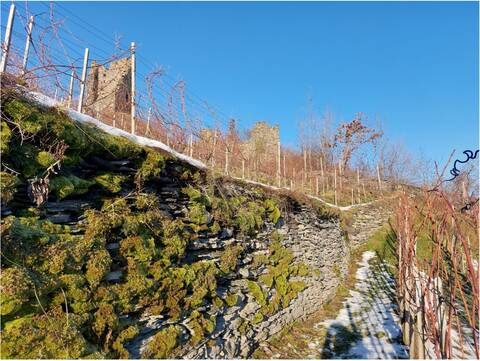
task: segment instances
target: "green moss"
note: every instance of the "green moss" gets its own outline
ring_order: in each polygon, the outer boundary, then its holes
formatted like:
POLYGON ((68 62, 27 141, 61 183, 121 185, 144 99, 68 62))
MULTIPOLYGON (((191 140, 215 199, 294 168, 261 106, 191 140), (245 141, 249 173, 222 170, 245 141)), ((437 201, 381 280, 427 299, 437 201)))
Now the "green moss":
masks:
POLYGON ((167 220, 163 222, 163 226, 164 234, 162 238, 162 243, 164 247, 163 253, 166 257, 176 259, 180 259, 184 256, 187 244, 189 243, 191 235, 187 230, 184 223, 180 220, 170 221, 167 220))
POLYGON ((302 263, 292 263, 294 257, 291 251, 281 245, 281 237, 276 231, 271 234, 272 242, 269 247, 269 257, 262 258, 263 264, 267 265, 267 272, 260 275, 259 280, 269 289, 274 288, 275 292, 272 298, 266 302, 266 294, 260 285, 249 280, 249 289, 259 305, 262 306, 259 312, 265 316, 274 314, 282 307, 288 307, 291 301, 297 297, 298 293, 302 291, 306 286, 304 282, 290 279, 293 276, 308 275, 309 271, 308 266, 302 263))
MULTIPOLYGON (((9 238, 4 240, 8 244, 3 244, 8 250, 8 246, 12 243, 17 243, 21 246, 22 242, 24 246, 22 250, 24 255, 28 254, 32 251, 33 252, 39 247, 48 243, 53 237, 42 229, 42 222, 39 222, 37 218, 34 217, 30 218, 25 218, 12 218, 13 220, 9 229, 9 238)), ((15 245, 11 244, 14 248, 15 245)), ((17 251, 15 249, 11 251, 17 251)))
POLYGON ((33 294, 33 283, 25 269, 18 267, 11 267, 2 270, 0 274, 0 288, 1 292, 0 305, 0 315, 4 316, 15 313, 21 308, 24 303, 28 301, 33 294))
POLYGON ((260 306, 262 306, 266 304, 266 296, 260 285, 259 285, 254 281, 248 280, 247 283, 249 291, 260 306))
POLYGON ((261 312, 257 312, 253 317, 251 322, 254 326, 255 325, 263 321, 263 317, 264 317, 261 312))
POLYGON ((44 169, 37 161, 37 156, 39 152, 39 148, 27 143, 22 144, 10 144, 10 151, 8 157, 13 168, 18 171, 26 178, 30 178, 36 176, 41 175, 44 169))
POLYGON ((193 223, 197 225, 205 225, 211 222, 212 218, 208 211, 206 209, 205 205, 198 203, 194 203, 189 206, 189 220, 193 223))
POLYGON ((220 232, 221 228, 218 222, 216 221, 214 221, 212 225, 209 228, 211 234, 216 235, 220 232))
POLYGON ((120 243, 120 253, 123 257, 132 259, 141 262, 146 262, 151 261, 156 258, 157 251, 154 240, 153 238, 150 238, 138 236, 132 236, 122 240, 120 243))
POLYGON ((17 359, 36 359, 41 358, 52 359, 56 358, 71 359, 82 358, 92 351, 87 342, 80 331, 82 324, 86 321, 85 317, 73 314, 67 315, 61 309, 57 308, 46 313, 36 316, 28 316, 23 323, 21 320, 16 320, 15 324, 6 325, 2 333, 2 358, 8 359, 12 358, 17 359))
POLYGON ((281 213, 276 202, 272 199, 268 199, 264 201, 264 205, 268 216, 268 219, 272 222, 276 224, 278 221, 281 215, 281 213))
POLYGON ((154 209, 158 209, 159 204, 159 200, 156 195, 155 193, 142 193, 137 195, 135 199, 135 206, 140 210, 148 210, 154 208, 154 209))
POLYGON ((0 172, 0 189, 1 199, 2 203, 6 204, 7 203, 12 199, 16 191, 16 186, 17 186, 19 182, 17 176, 14 175, 6 172, 0 172))
POLYGON ((341 278, 341 273, 339 268, 337 264, 334 264, 332 268, 333 274, 334 272, 335 277, 340 278, 341 278))
POLYGON ((207 208, 211 207, 212 204, 210 199, 207 195, 203 194, 200 190, 195 188, 191 186, 189 186, 182 189, 182 193, 186 194, 189 198, 192 203, 198 203, 206 207, 207 208))
POLYGON ((82 126, 83 129, 87 128, 88 135, 91 137, 92 141, 91 145, 93 149, 92 154, 98 155, 106 158, 119 159, 134 159, 140 156, 144 152, 143 148, 132 142, 122 137, 118 137, 102 132, 97 131, 94 127, 86 126, 82 126))
POLYGON ((287 275, 281 274, 277 276, 274 281, 276 291, 282 296, 285 296, 287 293, 288 287, 289 285, 286 276, 287 275))
POLYGON ((227 293, 227 296, 225 297, 225 301, 228 306, 228 307, 232 307, 236 305, 238 301, 238 295, 233 293, 227 293))
POLYGON ((91 253, 88 260, 86 267, 86 271, 85 276, 88 282, 95 288, 105 276, 109 272, 112 261, 109 253, 105 250, 98 250, 91 253))
POLYGON ((35 134, 41 130, 44 125, 43 122, 38 121, 40 114, 34 106, 25 101, 18 99, 12 99, 7 101, 2 104, 4 110, 21 129, 25 135, 30 135, 35 134))
POLYGON ((78 164, 82 159, 81 155, 76 153, 70 152, 69 153, 67 148, 67 151, 62 160, 63 165, 70 166, 74 166, 78 164))
POLYGON ((146 346, 142 354, 142 358, 146 358, 150 359, 155 358, 160 359, 171 358, 172 351, 174 350, 178 343, 178 341, 181 331, 178 326, 168 326, 168 327, 158 332, 149 342, 146 346))
POLYGON ((98 309, 94 314, 94 320, 92 325, 92 329, 96 335, 101 339, 107 332, 115 330, 118 326, 118 318, 115 312, 114 307, 110 304, 101 304, 98 309))
POLYGON ((112 345, 112 349, 117 352, 118 358, 122 359, 126 359, 130 358, 129 352, 124 346, 125 342, 129 341, 138 335, 139 331, 138 326, 134 325, 128 327, 120 332, 112 345))
POLYGON ((241 335, 245 335, 249 325, 250 324, 248 320, 243 320, 240 325, 238 330, 241 335))
POLYGON ((9 127, 6 122, 2 121, 0 125, 0 151, 3 157, 4 156, 5 156, 9 149, 9 144, 11 136, 11 131, 9 127))
POLYGON ((138 169, 136 177, 143 181, 151 179, 151 178, 158 177, 161 173, 165 165, 165 157, 159 153, 151 150, 147 150, 147 156, 143 161, 138 169))
POLYGON ((51 179, 49 185, 50 191, 59 199, 63 199, 69 196, 74 195, 79 195, 84 194, 88 191, 90 186, 94 184, 94 182, 85 180, 82 179, 73 175, 68 176, 57 176, 51 179))
POLYGON ((215 320, 213 316, 212 319, 207 319, 197 311, 193 311, 191 315, 188 324, 189 328, 192 332, 190 342, 195 345, 199 343, 205 336, 205 335, 214 331, 215 325, 215 320))
POLYGON ((234 244, 227 246, 225 250, 222 254, 220 258, 219 269, 224 273, 228 273, 236 269, 238 259, 240 254, 244 249, 241 245, 237 244, 233 245, 234 244))
POLYGON ((212 301, 214 306, 215 306, 216 309, 220 309, 222 308, 224 304, 221 298, 219 297, 214 297, 212 301))
POLYGON ((244 205, 241 206, 236 210, 236 214, 234 219, 234 223, 239 230, 244 234, 251 235, 255 233, 255 231, 259 229, 263 226, 264 222, 263 218, 265 214, 265 209, 257 203, 253 201, 249 201, 244 205))
POLYGON ((50 152, 44 151, 40 151, 37 155, 36 160, 42 167, 47 168, 51 165, 55 163, 55 157, 50 152))
POLYGON ((94 178, 96 183, 97 183, 109 191, 113 193, 118 193, 122 188, 122 183, 126 181, 127 180, 127 176, 119 174, 111 173, 104 173, 94 178))
POLYGON ((253 261, 252 264, 254 268, 257 268, 262 265, 267 264, 268 260, 268 259, 267 255, 262 253, 263 254, 257 254, 253 257, 253 261))
POLYGON ((310 275, 311 273, 310 269, 306 264, 302 263, 297 263, 299 264, 292 265, 291 268, 291 274, 295 276, 305 277, 310 275))
MULTIPOLYGON (((120 316, 132 313, 161 315, 170 322, 181 319, 198 310, 213 303, 219 309, 225 305, 217 295, 217 278, 222 271, 212 262, 201 261, 185 265, 183 259, 188 243, 198 236, 189 220, 167 220, 161 210, 157 195, 153 193, 140 193, 135 195, 102 200, 96 197, 94 206, 102 209, 87 209, 72 234, 69 228, 41 220, 46 212, 18 210, 28 217, 6 216, 2 225, 2 273, 8 280, 2 283, 2 301, 0 309, 4 315, 2 322, 2 345, 4 349, 4 333, 9 346, 24 341, 40 350, 41 354, 34 355, 24 348, 17 354, 23 357, 122 357, 129 357, 124 343, 136 336, 138 329, 120 316), (71 335, 86 346, 79 352, 66 352, 59 347, 67 337, 54 327, 59 344, 43 343, 40 338, 51 338, 48 319, 65 326, 67 308, 71 335), (118 257, 124 270, 121 282, 113 283, 103 281, 112 266, 112 257, 118 257), (38 340, 30 342, 31 332, 17 333, 19 328, 29 324, 39 327, 38 340), (106 251, 106 244, 120 242, 118 251, 106 251), (11 266, 13 262, 24 266, 21 272, 11 266), (43 320, 43 309, 50 316, 43 320), (58 310, 58 319, 53 316, 53 310, 58 310), (33 293, 35 289, 39 299, 33 293)), ((59 200, 88 191, 92 183, 71 175, 80 159, 95 156, 105 159, 129 158, 140 167, 137 176, 141 181, 159 176, 164 163, 162 156, 113 137, 105 136, 97 129, 72 122, 62 113, 52 109, 39 109, 21 101, 19 106, 25 106, 32 120, 22 124, 30 127, 31 135, 21 146, 19 137, 13 132, 9 143, 11 147, 5 163, 21 173, 19 179, 43 175, 45 168, 54 162, 53 156, 43 144, 64 141, 68 146, 62 164, 61 174, 50 177, 50 192, 59 200), (12 148, 18 151, 17 158, 11 156, 12 148)), ((196 221, 207 231, 218 233, 224 225, 220 221, 212 222, 210 197, 202 191, 198 195, 191 192, 192 204, 201 205, 196 221)), ((102 173, 94 181, 111 192, 118 192, 127 181, 133 186, 133 176, 102 173)), ((192 320, 194 328, 198 330, 191 342, 198 342, 215 329, 215 317, 200 313, 192 320)), ((150 356, 165 357, 175 349, 176 342, 163 342, 158 334, 158 344, 150 347, 150 356)), ((235 268, 236 256, 242 249, 238 245, 224 255, 223 271, 235 268)), ((201 178, 201 174, 189 172, 188 179, 195 181, 201 178)), ((235 304, 236 295, 228 295, 228 302, 235 304)), ((79 346, 67 340, 66 345, 79 346)), ((11 347, 8 355, 16 353, 11 347)), ((237 201, 236 208, 244 205, 237 201)))
MULTIPOLYGON (((67 299, 69 309, 75 313, 80 314, 91 311, 94 307, 91 297, 92 297, 90 293, 86 291, 87 283, 85 276, 78 274, 64 274, 59 277, 62 283, 62 286, 65 290, 65 292, 67 299)), ((62 304, 64 301, 63 294, 58 294, 58 305, 62 304)))
POLYGON ((268 273, 269 274, 263 274, 259 276, 259 281, 263 282, 269 288, 273 286, 273 283, 274 279, 272 274, 268 273))

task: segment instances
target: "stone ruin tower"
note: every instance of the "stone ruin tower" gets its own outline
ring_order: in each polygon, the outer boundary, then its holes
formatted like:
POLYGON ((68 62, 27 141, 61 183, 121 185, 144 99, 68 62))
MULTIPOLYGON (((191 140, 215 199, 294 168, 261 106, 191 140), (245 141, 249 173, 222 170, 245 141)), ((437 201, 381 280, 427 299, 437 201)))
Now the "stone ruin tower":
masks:
POLYGON ((279 125, 271 126, 263 121, 257 121, 250 131, 250 135, 249 138, 244 146, 244 149, 249 157, 253 156, 265 159, 275 160, 278 152, 279 132, 279 125))
POLYGON ((98 113, 111 115, 116 114, 129 114, 131 110, 131 63, 130 58, 122 58, 111 63, 108 68, 103 65, 99 65, 93 60, 91 66, 91 70, 86 83, 86 101, 85 108, 88 113, 95 117, 98 113))

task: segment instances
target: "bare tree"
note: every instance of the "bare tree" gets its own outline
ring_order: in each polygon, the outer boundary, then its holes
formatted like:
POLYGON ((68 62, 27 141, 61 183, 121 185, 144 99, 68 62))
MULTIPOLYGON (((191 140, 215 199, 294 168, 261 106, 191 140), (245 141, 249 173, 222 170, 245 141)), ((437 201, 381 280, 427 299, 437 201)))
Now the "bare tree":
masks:
POLYGON ((382 136, 383 132, 368 127, 362 123, 362 114, 360 113, 350 122, 340 124, 334 136, 334 143, 336 147, 339 147, 341 165, 343 170, 346 170, 349 162, 353 156, 354 152, 362 146, 369 143, 373 144, 374 141, 382 136))

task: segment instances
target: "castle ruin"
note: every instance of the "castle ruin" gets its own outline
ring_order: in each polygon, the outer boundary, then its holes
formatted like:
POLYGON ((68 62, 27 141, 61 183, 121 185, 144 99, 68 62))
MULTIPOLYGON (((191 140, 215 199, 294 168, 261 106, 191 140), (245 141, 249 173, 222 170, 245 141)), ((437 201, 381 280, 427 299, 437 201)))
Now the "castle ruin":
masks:
POLYGON ((248 139, 243 145, 245 153, 249 158, 254 157, 261 160, 276 159, 278 151, 278 145, 280 133, 279 132, 279 125, 271 126, 267 123, 263 121, 257 121, 250 131, 248 139))
POLYGON ((92 61, 91 70, 86 83, 86 90, 87 94, 85 107, 86 112, 94 116, 100 113, 130 113, 131 109, 131 62, 129 58, 122 58, 111 63, 109 67, 104 66, 92 61))

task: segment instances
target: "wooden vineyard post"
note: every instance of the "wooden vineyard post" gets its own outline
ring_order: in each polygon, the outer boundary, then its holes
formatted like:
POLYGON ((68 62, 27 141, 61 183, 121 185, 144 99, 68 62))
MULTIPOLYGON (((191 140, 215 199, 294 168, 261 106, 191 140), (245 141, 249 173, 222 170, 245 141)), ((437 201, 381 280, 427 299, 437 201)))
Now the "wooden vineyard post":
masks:
POLYGON ((193 157, 193 134, 190 134, 190 157, 193 157))
POLYGON ((317 175, 316 178, 316 191, 315 195, 318 195, 319 193, 319 180, 317 175))
POLYGON ((212 166, 213 169, 215 166, 215 157, 216 153, 217 135, 217 131, 215 128, 213 142, 212 158, 211 162, 212 166))
POLYGON ((303 155, 304 165, 303 171, 302 186, 302 190, 304 186, 305 181, 306 183, 307 167, 307 153, 305 148, 303 151, 303 155))
POLYGON ((361 203, 360 186, 360 177, 359 168, 357 168, 357 197, 358 203, 361 203))
POLYGON ((378 187, 379 191, 381 191, 381 187, 382 189, 380 174, 379 166, 377 163, 376 170, 377 168, 377 173, 378 187))
POLYGON ((245 161, 246 160, 242 159, 242 179, 245 179, 245 161))
POLYGON ((465 205, 468 201, 468 194, 465 182, 466 181, 462 180, 462 198, 464 204, 465 202, 465 205))
POLYGON ((341 162, 339 162, 338 164, 338 168, 339 184, 339 190, 342 191, 342 171, 341 162))
POLYGON ((89 49, 87 48, 85 49, 84 58, 82 72, 80 85, 80 89, 79 100, 77 110, 78 112, 82 113, 83 109, 83 102, 85 91, 85 85, 87 73, 87 68, 89 53, 89 49))
POLYGON ((324 172, 323 161, 323 157, 320 157, 320 168, 321 172, 322 186, 322 194, 326 193, 325 192, 325 183, 324 172))
POLYGON ((280 139, 279 137, 277 144, 277 183, 278 187, 281 187, 281 148, 280 139))
POLYGON ((73 99, 74 81, 75 74, 75 70, 73 69, 71 73, 71 77, 70 79, 68 97, 67 104, 67 108, 70 108, 72 104, 73 99))
POLYGON ((226 144, 225 149, 225 174, 228 175, 229 162, 228 151, 228 147, 226 144))
POLYGON ((293 181, 289 183, 291 183, 290 189, 291 187, 292 191, 294 186, 295 188, 295 179, 296 177, 295 168, 293 168, 293 173, 292 175, 293 181))
POLYGON ((151 133, 150 125, 151 119, 152 108, 150 107, 149 107, 147 115, 147 120, 146 135, 151 133))
POLYGON ((15 14, 15 4, 12 3, 10 7, 9 16, 7 22, 5 34, 4 42, 2 45, 2 56, 0 66, 0 73, 1 73, 5 72, 7 64, 10 49, 11 37, 12 28, 15 14))
POLYGON ((337 171, 335 167, 334 170, 334 204, 337 205, 337 171))
POLYGON ((34 16, 30 16, 27 28, 27 36, 24 53, 21 75, 24 76, 26 72, 29 50, 31 42, 33 26, 34 22, 34 16))
POLYGON ((135 100, 136 94, 135 95, 136 87, 136 72, 135 49, 135 42, 131 42, 131 49, 130 47, 131 53, 131 134, 135 134, 135 127, 136 105, 136 98, 135 100))

